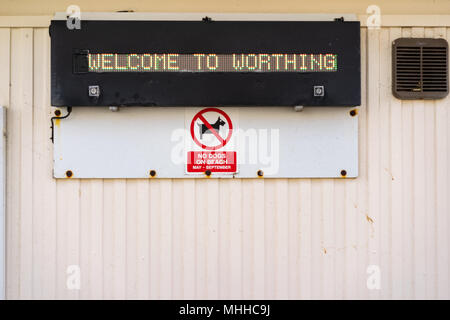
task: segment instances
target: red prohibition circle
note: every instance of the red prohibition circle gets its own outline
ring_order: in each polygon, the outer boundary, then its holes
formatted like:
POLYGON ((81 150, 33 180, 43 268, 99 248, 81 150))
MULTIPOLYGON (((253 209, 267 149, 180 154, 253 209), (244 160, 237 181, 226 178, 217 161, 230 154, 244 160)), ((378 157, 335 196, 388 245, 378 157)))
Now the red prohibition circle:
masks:
MULTIPOLYGON (((222 110, 215 108, 210 107, 202 110, 196 114, 192 120, 190 128, 191 135, 193 140, 197 145, 206 150, 215 150, 219 149, 223 147, 228 143, 231 138, 233 127, 232 122, 229 116, 222 110), (204 119, 203 114, 208 112, 216 112, 223 116, 226 120, 229 126, 228 134, 226 139, 222 139, 221 143, 216 146, 207 146, 201 143, 196 137, 194 131, 196 120, 200 118, 203 123, 209 125, 209 124, 205 123, 204 119)), ((216 138, 218 133, 217 132, 216 138)))

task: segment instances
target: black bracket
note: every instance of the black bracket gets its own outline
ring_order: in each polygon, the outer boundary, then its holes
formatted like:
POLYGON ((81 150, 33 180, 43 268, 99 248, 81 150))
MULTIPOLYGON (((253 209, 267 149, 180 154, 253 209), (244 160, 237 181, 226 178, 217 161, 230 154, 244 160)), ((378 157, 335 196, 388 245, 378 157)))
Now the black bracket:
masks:
POLYGON ((57 119, 63 119, 68 118, 72 111, 72 107, 67 107, 67 113, 66 115, 61 117, 62 116, 55 116, 51 118, 51 136, 50 140, 54 143, 54 120, 57 119))

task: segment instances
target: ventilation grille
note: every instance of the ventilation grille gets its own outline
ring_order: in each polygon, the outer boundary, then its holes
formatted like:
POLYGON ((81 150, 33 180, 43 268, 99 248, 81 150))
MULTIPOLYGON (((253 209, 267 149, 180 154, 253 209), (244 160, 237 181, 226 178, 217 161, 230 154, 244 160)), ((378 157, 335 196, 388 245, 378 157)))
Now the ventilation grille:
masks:
POLYGON ((448 45, 447 41, 443 39, 411 38, 401 38, 394 41, 393 46, 393 92, 394 96, 400 99, 438 99, 447 96, 448 92, 448 45))

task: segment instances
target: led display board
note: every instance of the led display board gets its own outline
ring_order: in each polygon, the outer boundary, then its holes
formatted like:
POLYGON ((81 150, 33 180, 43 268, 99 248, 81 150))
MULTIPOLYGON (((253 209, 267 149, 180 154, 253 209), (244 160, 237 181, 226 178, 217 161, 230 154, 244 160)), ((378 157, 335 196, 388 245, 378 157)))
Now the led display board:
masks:
POLYGON ((82 21, 82 29, 69 29, 64 20, 53 20, 50 28, 52 61, 52 106, 225 106, 229 105, 258 106, 354 106, 360 104, 360 22, 328 21, 321 22, 313 21, 207 21, 82 21))
POLYGON ((199 53, 191 54, 148 54, 106 54, 88 54, 88 71, 91 72, 316 72, 337 71, 337 56, 333 54, 203 54, 199 53))

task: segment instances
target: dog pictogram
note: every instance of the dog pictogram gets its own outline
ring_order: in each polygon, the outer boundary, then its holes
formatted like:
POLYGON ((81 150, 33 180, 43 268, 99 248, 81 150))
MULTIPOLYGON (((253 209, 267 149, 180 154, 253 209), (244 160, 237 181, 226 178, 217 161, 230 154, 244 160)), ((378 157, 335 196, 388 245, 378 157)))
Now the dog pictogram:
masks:
POLYGON ((224 147, 230 140, 233 130, 233 126, 232 121, 228 114, 222 110, 217 108, 210 107, 200 110, 192 119, 190 127, 190 131, 193 141, 204 150, 217 150, 224 147), (205 139, 202 134, 211 134, 217 139, 205 139), (207 114, 209 119, 217 119, 215 122, 211 123, 203 116, 207 114))
MULTIPOLYGON (((199 129, 199 135, 201 140, 203 138, 203 134, 213 134, 210 129, 207 125, 202 123, 198 123, 199 129)), ((220 116, 219 116, 216 122, 210 124, 211 128, 215 130, 218 134, 220 130, 220 126, 224 126, 226 123, 225 121, 220 118, 220 116)))

